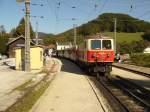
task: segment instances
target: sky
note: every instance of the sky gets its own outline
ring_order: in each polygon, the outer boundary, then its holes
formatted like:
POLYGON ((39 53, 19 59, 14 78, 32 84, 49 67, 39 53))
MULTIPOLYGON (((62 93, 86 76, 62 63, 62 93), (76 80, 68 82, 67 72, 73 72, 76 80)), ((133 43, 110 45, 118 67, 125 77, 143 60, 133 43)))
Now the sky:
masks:
MULTIPOLYGON (((36 26, 36 22, 38 22, 39 26, 38 27, 38 31, 41 32, 57 34, 65 31, 69 29, 73 28, 73 24, 75 24, 78 26, 98 17, 98 15, 105 13, 121 13, 128 14, 136 18, 138 18, 150 22, 150 0, 31 0, 31 6, 30 4, 31 12, 31 18, 30 18, 33 29, 35 30, 36 26), (40 18, 42 16, 45 18, 40 18)), ((25 7, 24 2, 22 3, 17 3, 16 0, 0 0, 0 25, 4 25, 5 28, 7 32, 10 32, 12 28, 16 28, 19 23, 19 21, 23 18, 25 14, 23 10, 25 7)))

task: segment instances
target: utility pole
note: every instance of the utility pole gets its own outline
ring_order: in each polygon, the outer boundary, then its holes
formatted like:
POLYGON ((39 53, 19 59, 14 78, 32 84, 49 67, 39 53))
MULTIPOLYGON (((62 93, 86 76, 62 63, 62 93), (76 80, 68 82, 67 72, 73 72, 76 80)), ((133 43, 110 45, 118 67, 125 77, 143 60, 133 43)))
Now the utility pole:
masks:
POLYGON ((26 9, 25 12, 26 10, 25 14, 26 12, 25 17, 25 71, 30 71, 30 0, 25 0, 25 8, 26 9))
POLYGON ((36 45, 38 45, 38 22, 36 22, 36 45))
POLYGON ((116 32, 117 22, 117 18, 114 18, 114 50, 116 55, 117 49, 116 51, 117 47, 117 43, 116 32))
POLYGON ((73 24, 74 32, 74 44, 76 47, 76 43, 77 33, 76 24, 73 24))

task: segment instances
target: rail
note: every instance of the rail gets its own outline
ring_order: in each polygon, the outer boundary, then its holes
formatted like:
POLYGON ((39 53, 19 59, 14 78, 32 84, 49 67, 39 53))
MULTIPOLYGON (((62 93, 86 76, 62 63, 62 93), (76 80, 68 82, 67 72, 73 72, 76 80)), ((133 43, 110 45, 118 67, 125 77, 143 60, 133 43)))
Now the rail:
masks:
POLYGON ((110 106, 112 111, 115 112, 130 112, 126 106, 119 101, 114 94, 113 95, 109 88, 107 86, 108 82, 107 82, 105 77, 101 77, 98 81, 97 78, 90 78, 91 81, 95 83, 95 84, 99 90, 103 95, 106 99, 110 106))
POLYGON ((144 110, 146 110, 150 111, 150 91, 130 81, 126 79, 119 76, 116 76, 117 79, 114 81, 113 81, 116 85, 117 86, 120 88, 135 99, 139 104, 140 102, 140 106, 141 104, 143 108, 144 106, 144 110))

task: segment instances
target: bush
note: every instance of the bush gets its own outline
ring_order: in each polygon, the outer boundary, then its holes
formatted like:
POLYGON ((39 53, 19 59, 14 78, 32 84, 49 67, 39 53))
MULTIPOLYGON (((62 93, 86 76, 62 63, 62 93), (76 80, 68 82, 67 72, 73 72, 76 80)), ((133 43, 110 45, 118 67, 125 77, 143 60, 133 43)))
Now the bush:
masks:
POLYGON ((128 54, 137 53, 142 53, 144 49, 148 47, 150 44, 149 42, 144 40, 139 40, 141 41, 133 41, 130 43, 125 42, 127 41, 118 44, 117 47, 117 51, 121 53, 122 54, 130 53, 128 54))
POLYGON ((142 36, 144 40, 150 41, 150 30, 147 30, 142 36))
POLYGON ((4 36, 0 36, 0 53, 3 54, 7 54, 7 46, 6 45, 8 41, 9 35, 2 35, 4 36))
POLYGON ((145 54, 139 53, 137 54, 133 54, 131 55, 131 59, 134 64, 139 66, 150 67, 150 54, 145 54))

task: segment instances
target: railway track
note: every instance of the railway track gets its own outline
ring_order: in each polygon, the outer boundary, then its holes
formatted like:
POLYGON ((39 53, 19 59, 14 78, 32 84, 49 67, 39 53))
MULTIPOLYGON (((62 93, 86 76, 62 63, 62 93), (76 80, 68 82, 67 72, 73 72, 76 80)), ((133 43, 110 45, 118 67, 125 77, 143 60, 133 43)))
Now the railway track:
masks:
POLYGON ((91 78, 89 79, 93 81, 92 82, 96 83, 97 87, 107 100, 113 111, 114 112, 150 112, 150 91, 138 85, 133 83, 134 82, 128 81, 128 80, 121 77, 117 76, 117 78, 113 79, 114 78, 109 78, 102 76, 97 76, 97 78, 91 78))
MULTIPOLYGON (((96 79, 92 78, 89 79, 93 81, 92 82, 96 83, 97 87, 108 101, 108 102, 111 107, 113 112, 150 112, 150 91, 128 80, 121 77, 117 76, 115 80, 112 78, 111 77, 97 76, 96 79)), ((143 76, 149 77, 149 75, 145 75, 143 76)), ((94 93, 96 93, 95 91, 94 93)))
POLYGON ((127 94, 121 89, 117 86, 115 85, 113 81, 105 77, 100 77, 102 76, 98 77, 98 79, 102 85, 104 85, 109 91, 118 101, 121 105, 125 108, 126 112, 147 112, 144 110, 147 110, 147 108, 145 108, 138 103, 140 102, 137 102, 131 97, 127 94))
POLYGON ((122 104, 110 90, 107 86, 108 86, 108 82, 107 82, 105 77, 101 78, 98 80, 94 77, 88 77, 87 80, 92 89, 92 90, 94 93, 96 97, 99 102, 101 107, 102 107, 104 112, 109 112, 107 111, 112 112, 130 112, 126 106, 122 104), (103 95, 107 100, 108 105, 103 103, 102 99, 99 99, 99 98, 96 91, 95 90, 92 84, 91 85, 91 81, 95 83, 97 89, 98 88, 100 92, 100 93, 104 94, 103 95))
MULTIPOLYGON (((99 76, 99 75, 96 77, 87 76, 87 81, 88 81, 91 88, 100 104, 100 105, 103 109, 104 112, 108 112, 108 111, 103 104, 103 103, 98 96, 98 95, 95 90, 91 83, 91 80, 94 84, 95 82, 96 88, 100 89, 99 90, 101 94, 102 93, 105 98, 106 98, 110 108, 111 108, 109 112, 150 112, 150 106, 149 108, 150 100, 150 92, 141 87, 136 85, 129 81, 118 76, 117 77, 116 79, 104 77, 105 76, 99 76), (131 86, 132 84, 132 88, 131 86)), ((89 73, 88 73, 88 74, 92 75, 89 73)), ((87 74, 86 72, 85 74, 87 74)))
POLYGON ((150 110, 150 91, 140 86, 139 85, 132 82, 126 79, 119 76, 116 76, 116 79, 114 80, 113 81, 114 84, 120 88, 129 95, 134 98, 134 99, 144 110, 145 111, 149 112, 150 110))
POLYGON ((105 109, 105 108, 102 103, 98 96, 98 94, 96 92, 89 79, 86 77, 87 80, 91 88, 97 99, 103 111, 103 112, 107 112, 105 109))

